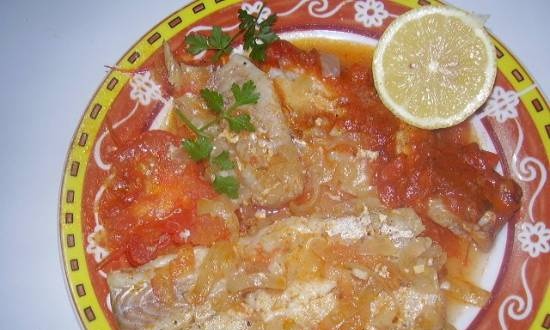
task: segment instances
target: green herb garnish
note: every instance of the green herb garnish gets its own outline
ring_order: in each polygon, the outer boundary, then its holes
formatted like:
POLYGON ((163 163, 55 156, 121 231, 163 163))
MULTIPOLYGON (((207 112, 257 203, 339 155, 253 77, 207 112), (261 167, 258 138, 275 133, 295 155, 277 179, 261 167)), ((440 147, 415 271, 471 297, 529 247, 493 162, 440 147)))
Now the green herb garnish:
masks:
POLYGON ((251 119, 250 115, 246 114, 241 114, 239 115, 232 115, 225 117, 224 117, 227 121, 231 130, 238 133, 242 131, 246 131, 253 132, 255 131, 255 127, 253 125, 250 121, 251 119))
POLYGON ((213 146, 211 137, 205 134, 203 129, 197 128, 185 115, 180 109, 174 108, 178 117, 198 136, 194 139, 187 139, 182 142, 182 145, 187 152, 194 161, 198 161, 206 159, 210 156, 213 146))
POLYGON ((196 55, 204 51, 211 50, 216 51, 211 61, 217 62, 221 56, 231 53, 234 41, 243 34, 243 49, 246 51, 250 50, 250 58, 261 62, 265 60, 265 53, 268 45, 279 39, 278 36, 272 31, 272 27, 278 17, 274 13, 261 22, 258 22, 266 4, 262 4, 262 6, 257 14, 253 15, 249 14, 244 10, 240 9, 238 16, 240 21, 239 30, 235 35, 231 36, 223 31, 219 26, 213 27, 211 34, 207 36, 199 34, 190 34, 185 39, 186 46, 189 53, 196 55))
MULTIPOLYGON (((221 171, 230 170, 235 168, 235 163, 230 158, 229 151, 223 151, 215 157, 211 157, 213 146, 213 138, 206 133, 206 129, 215 124, 219 124, 221 120, 225 120, 231 131, 238 133, 245 131, 254 132, 255 128, 251 122, 251 116, 246 113, 234 113, 238 108, 242 106, 254 104, 258 102, 260 96, 253 81, 249 80, 241 86, 235 83, 232 84, 231 89, 234 100, 232 105, 226 108, 223 97, 219 92, 206 88, 201 90, 200 94, 207 106, 213 113, 217 115, 216 119, 200 128, 194 125, 180 109, 174 108, 180 119, 195 133, 196 138, 192 139, 187 139, 182 142, 182 146, 194 161, 208 160, 221 171)), ((216 175, 213 185, 217 192, 225 194, 231 198, 238 198, 239 184, 236 178, 230 175, 226 176, 222 176, 216 175)))
POLYGON ((229 156, 229 151, 225 150, 217 156, 213 158, 212 159, 211 163, 218 167, 221 170, 230 170, 235 168, 235 162, 231 160, 229 156))
POLYGON ((257 16, 250 15, 245 10, 239 9, 239 18, 241 22, 239 26, 240 30, 244 31, 243 44, 243 49, 246 51, 250 49, 251 51, 249 55, 251 59, 261 62, 265 61, 265 52, 268 45, 279 39, 277 35, 272 31, 272 27, 276 20, 277 16, 273 14, 260 23, 258 23, 258 19, 263 10, 264 6, 263 4, 257 16))
MULTIPOLYGON (((205 102, 210 110, 219 115, 217 122, 221 119, 223 119, 227 121, 231 130, 237 133, 244 131, 254 132, 255 128, 251 122, 251 118, 249 114, 234 114, 234 112, 237 108, 245 105, 256 104, 260 95, 256 91, 256 85, 250 80, 244 83, 242 87, 234 83, 231 88, 234 99, 234 103, 229 108, 225 109, 222 95, 216 91, 208 89, 202 89, 200 93, 205 102)), ((210 122, 207 126, 211 124, 210 122)))
POLYGON ((256 104, 259 99, 260 94, 256 92, 256 86, 252 80, 248 80, 241 87, 234 83, 232 84, 231 89, 233 95, 235 99, 235 104, 231 107, 235 108, 239 106, 251 104, 256 104))
POLYGON ((239 183, 237 179, 233 176, 224 176, 216 175, 215 179, 213 182, 214 189, 219 193, 224 194, 233 199, 238 198, 239 194, 239 183))
POLYGON ((213 149, 212 141, 208 137, 200 136, 193 140, 189 139, 184 140, 182 143, 183 146, 187 152, 194 161, 198 161, 203 160, 209 158, 210 155, 213 149))

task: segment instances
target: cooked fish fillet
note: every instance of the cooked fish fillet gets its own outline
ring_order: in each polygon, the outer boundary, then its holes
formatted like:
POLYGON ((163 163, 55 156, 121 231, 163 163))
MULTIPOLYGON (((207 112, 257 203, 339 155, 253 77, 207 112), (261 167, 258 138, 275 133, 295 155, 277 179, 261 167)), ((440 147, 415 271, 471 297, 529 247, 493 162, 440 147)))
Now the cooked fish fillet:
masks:
POLYGON ((281 98, 283 103, 288 110, 286 114, 293 121, 314 118, 322 114, 337 115, 342 115, 346 110, 340 105, 342 101, 325 85, 321 79, 309 73, 300 72, 299 70, 291 71, 284 71, 277 69, 272 69, 269 73, 273 79, 278 93, 281 98))
POLYGON ((377 293, 367 305, 360 307, 371 314, 364 326, 383 328, 389 325, 394 329, 421 329, 429 319, 434 328, 443 328, 445 312, 437 274, 446 257, 429 239, 417 236, 424 229, 417 215, 410 209, 388 211, 381 209, 338 218, 316 218, 290 217, 262 229, 252 235, 242 237, 235 244, 221 243, 233 257, 222 259, 232 266, 210 265, 216 258, 215 253, 221 248, 194 247, 195 262, 193 271, 176 279, 174 289, 176 300, 167 305, 155 293, 152 282, 155 274, 174 259, 174 255, 165 256, 139 268, 112 272, 108 276, 112 307, 122 329, 264 329, 269 326, 276 328, 282 324, 292 324, 295 329, 313 329, 344 302, 339 297, 345 295, 345 288, 338 285, 347 278, 354 287, 367 289, 377 293), (197 286, 204 281, 205 271, 216 272, 221 268, 226 268, 205 291, 204 299, 196 299, 197 286), (340 255, 332 250, 359 251, 357 255, 340 255))
POLYGON ((227 128, 216 138, 216 145, 226 147, 235 155, 238 163, 238 171, 243 187, 241 194, 244 198, 251 198, 256 205, 271 207, 280 206, 300 195, 303 191, 304 173, 296 147, 293 145, 289 129, 281 109, 281 105, 274 89, 272 81, 248 59, 239 55, 232 55, 228 62, 214 73, 210 83, 214 88, 224 95, 226 99, 232 100, 231 87, 234 83, 241 85, 249 80, 253 81, 260 96, 256 105, 242 106, 242 111, 249 114, 256 131, 252 133, 246 132, 239 134, 231 133, 227 128))
POLYGON ((496 215, 493 211, 486 211, 477 223, 470 223, 463 220, 449 210, 440 198, 431 198, 428 203, 428 217, 441 226, 446 228, 456 235, 472 241, 483 251, 488 251, 492 245, 497 226, 496 215))

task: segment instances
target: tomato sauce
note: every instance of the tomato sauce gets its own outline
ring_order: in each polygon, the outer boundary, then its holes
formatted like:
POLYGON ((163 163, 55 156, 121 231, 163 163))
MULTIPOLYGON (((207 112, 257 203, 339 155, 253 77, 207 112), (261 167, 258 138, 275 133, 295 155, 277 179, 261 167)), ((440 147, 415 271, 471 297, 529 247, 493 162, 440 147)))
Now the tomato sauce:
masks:
POLYGON ((106 184, 106 188, 99 206, 99 213, 108 234, 105 243, 110 250, 118 251, 109 259, 125 257, 132 267, 144 264, 171 248, 183 244, 208 245, 218 240, 228 238, 228 233, 222 220, 196 214, 196 202, 202 198, 212 198, 217 195, 210 183, 202 179, 203 165, 188 160, 180 147, 181 139, 170 133, 162 131, 147 131, 115 152, 112 173, 106 184))
MULTIPOLYGON (((437 241, 449 255, 463 259, 467 254, 468 246, 448 230, 430 221, 426 209, 429 198, 440 197, 448 209, 465 221, 475 224, 487 210, 495 211, 501 224, 519 208, 521 192, 517 184, 509 178, 503 177, 493 170, 499 160, 498 156, 482 150, 474 143, 467 123, 451 128, 431 131, 415 128, 402 122, 386 109, 376 94, 370 66, 371 53, 365 51, 366 47, 338 41, 297 41, 305 51, 285 41, 274 42, 267 52, 267 59, 262 68, 299 68, 324 80, 339 98, 340 105, 347 110, 343 115, 334 115, 329 119, 336 127, 360 135, 363 148, 378 152, 378 157, 369 171, 382 203, 391 208, 412 207, 422 216, 426 229, 425 234, 437 241), (333 53, 343 59, 341 74, 336 78, 323 78, 319 55, 321 51, 333 53), (306 50, 314 46, 320 49, 306 50)), ((190 135, 186 129, 179 127, 176 131, 178 135, 161 131, 146 131, 134 140, 127 142, 110 155, 113 167, 99 206, 99 213, 107 233, 104 244, 113 252, 99 267, 105 267, 114 261, 135 266, 141 265, 180 245, 210 245, 214 242, 229 238, 229 233, 222 219, 196 214, 197 200, 204 198, 210 199, 217 195, 208 181, 204 179, 204 165, 189 160, 180 146, 182 138, 190 135)), ((314 118, 308 118, 298 123, 300 130, 312 127, 314 118)))
POLYGON ((427 203, 430 198, 439 197, 450 211, 468 223, 476 223, 485 212, 490 210, 496 213, 499 223, 497 229, 520 207, 521 191, 518 185, 509 178, 503 177, 493 170, 499 160, 497 155, 481 150, 473 140, 469 125, 465 123, 451 128, 430 131, 416 128, 402 122, 386 109, 376 94, 370 66, 372 56, 367 47, 345 42, 320 39, 307 39, 294 41, 302 50, 285 41, 276 42, 269 48, 267 66, 288 68, 292 66, 311 71, 319 76, 320 68, 306 69, 319 64, 318 57, 320 51, 336 54, 343 61, 340 78, 323 78, 343 100, 342 104, 347 110, 346 114, 333 119, 336 125, 362 136, 363 147, 379 152, 379 156, 372 169, 372 177, 382 203, 391 208, 412 207, 422 216, 426 227, 426 234, 438 242, 452 255, 463 257, 467 248, 448 230, 430 221, 426 214, 427 203), (398 141, 400 134, 405 142, 398 141))

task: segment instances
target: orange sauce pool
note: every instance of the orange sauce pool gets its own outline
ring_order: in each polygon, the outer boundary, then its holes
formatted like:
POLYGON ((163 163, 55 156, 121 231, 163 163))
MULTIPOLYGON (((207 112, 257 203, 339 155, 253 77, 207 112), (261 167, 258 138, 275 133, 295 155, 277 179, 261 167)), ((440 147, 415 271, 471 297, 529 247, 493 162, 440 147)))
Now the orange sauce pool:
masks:
POLYGON ((337 55, 346 66, 350 66, 355 64, 359 64, 363 65, 372 63, 374 48, 370 46, 353 42, 321 38, 303 38, 291 40, 294 45, 301 49, 308 51, 316 48, 318 51, 337 55))

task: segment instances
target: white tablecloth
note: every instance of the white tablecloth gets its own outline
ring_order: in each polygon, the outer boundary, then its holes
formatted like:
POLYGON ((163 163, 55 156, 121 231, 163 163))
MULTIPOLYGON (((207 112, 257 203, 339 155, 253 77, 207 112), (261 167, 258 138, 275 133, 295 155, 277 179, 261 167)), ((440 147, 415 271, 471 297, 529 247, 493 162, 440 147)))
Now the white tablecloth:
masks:
MULTIPOLYGON (((106 73, 103 65, 115 63, 123 53, 151 27, 187 2, 171 0, 105 0, 83 1, 70 0, 26 1, 5 0, 0 2, 0 107, 2 128, 0 132, 0 148, 2 155, 0 166, 0 329, 78 329, 79 323, 74 313, 64 282, 58 239, 58 197, 65 156, 74 131, 89 100, 106 73)), ((550 0, 451 0, 457 6, 491 16, 486 25, 521 59, 545 92, 550 93, 550 38, 550 0)))

